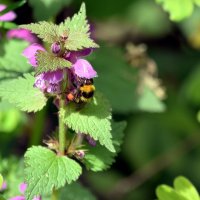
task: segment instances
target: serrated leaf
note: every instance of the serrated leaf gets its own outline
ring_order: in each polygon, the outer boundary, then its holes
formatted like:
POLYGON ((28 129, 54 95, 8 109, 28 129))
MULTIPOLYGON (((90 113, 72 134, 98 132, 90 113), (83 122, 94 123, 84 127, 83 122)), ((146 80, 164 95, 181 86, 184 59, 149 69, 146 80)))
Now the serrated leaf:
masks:
POLYGON ((195 2, 198 6, 199 4, 199 0, 166 0, 155 0, 159 3, 162 4, 164 10, 170 13, 170 19, 174 21, 180 21, 187 17, 188 17, 192 14, 194 6, 194 4, 195 2))
POLYGON ((62 58, 56 56, 47 52, 43 51, 39 51, 37 54, 37 59, 38 67, 36 69, 36 73, 39 74, 43 72, 54 71, 58 69, 62 69, 66 67, 71 67, 71 62, 68 61, 62 58))
POLYGON ((28 185, 25 194, 27 200, 32 200, 34 196, 43 195, 47 195, 51 193, 54 188, 56 190, 62 187, 67 183, 69 184, 73 181, 77 180, 80 175, 82 170, 79 164, 73 160, 65 156, 58 156, 52 151, 46 148, 39 146, 38 147, 34 146, 34 147, 28 149, 25 155, 25 180, 28 185))
POLYGON ((63 199, 70 200, 96 200, 95 196, 86 188, 84 187, 80 184, 76 182, 66 186, 60 190, 59 199, 60 200, 65 200, 63 199))
POLYGON ((162 185, 160 186, 156 189, 156 193, 158 198, 158 200, 188 200, 186 199, 177 193, 172 187, 166 185, 162 185))
POLYGON ((28 46, 28 43, 24 41, 14 40, 10 40, 8 41, 2 42, 0 46, 0 80, 3 80, 9 78, 15 78, 24 73, 26 73, 30 71, 31 70, 31 66, 27 63, 27 59, 21 55, 23 50, 28 46))
POLYGON ((60 35, 59 37, 60 30, 59 26, 50 22, 42 21, 41 22, 28 24, 26 25, 20 25, 20 28, 28 29, 29 30, 33 33, 37 34, 37 36, 43 40, 45 42, 52 43, 60 40, 60 35))
POLYGON ((115 158, 117 154, 120 150, 120 146, 122 142, 123 134, 124 136, 123 132, 126 126, 126 122, 113 122, 112 125, 112 130, 113 142, 116 153, 113 153, 109 151, 104 147, 98 144, 94 147, 87 145, 86 149, 88 149, 88 151, 85 156, 83 160, 83 162, 86 166, 89 169, 96 172, 108 169, 114 161, 115 158))
POLYGON ((189 180, 184 177, 180 176, 181 177, 177 177, 174 182, 174 187, 177 192, 181 195, 183 196, 188 200, 199 200, 200 198, 198 193, 196 189, 189 180))
POLYGON ((10 80, 5 81, 0 84, 0 96, 3 100, 7 100, 9 103, 13 104, 21 110, 24 111, 31 112, 35 112, 41 110, 46 104, 47 99, 41 91, 37 88, 33 87, 35 79, 31 74, 24 74, 24 77, 20 77, 16 79, 10 80))
POLYGON ((116 152, 112 143, 111 126, 111 111, 109 103, 107 101, 104 96, 99 93, 96 93, 95 96, 91 102, 86 104, 84 108, 83 108, 79 111, 77 110, 75 105, 71 104, 67 106, 66 110, 62 110, 60 114, 63 116, 64 121, 68 127, 72 129, 76 132, 78 133, 79 132, 83 133, 88 134, 96 140, 99 140, 100 144, 105 146, 106 148, 112 152, 116 152))
POLYGON ((80 50, 84 48, 95 48, 99 47, 90 37, 90 28, 88 22, 86 18, 86 10, 85 5, 83 2, 82 4, 79 12, 73 16, 71 20, 68 17, 65 21, 64 24, 59 25, 62 27, 65 26, 68 33, 68 37, 65 43, 65 48, 69 50, 74 50, 72 51, 80 50))

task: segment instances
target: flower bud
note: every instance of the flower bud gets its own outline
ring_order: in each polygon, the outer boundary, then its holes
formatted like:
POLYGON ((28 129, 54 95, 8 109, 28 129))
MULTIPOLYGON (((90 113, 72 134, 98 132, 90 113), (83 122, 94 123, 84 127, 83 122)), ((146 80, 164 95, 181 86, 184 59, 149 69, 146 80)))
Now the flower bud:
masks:
POLYGON ((52 44, 51 47, 51 51, 55 54, 56 54, 60 53, 61 49, 61 46, 59 42, 56 42, 52 44))
POLYGON ((83 159, 85 155, 85 152, 82 150, 76 150, 75 155, 78 159, 83 159))

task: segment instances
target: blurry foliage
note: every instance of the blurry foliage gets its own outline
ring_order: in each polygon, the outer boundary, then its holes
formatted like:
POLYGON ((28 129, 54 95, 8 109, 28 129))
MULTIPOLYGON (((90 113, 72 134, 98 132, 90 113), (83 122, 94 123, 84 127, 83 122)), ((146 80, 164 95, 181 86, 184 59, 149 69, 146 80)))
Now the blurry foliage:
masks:
POLYGON ((10 40, 6 41, 1 41, 0 52, 0 81, 1 81, 5 79, 18 77, 18 76, 31 70, 31 67, 29 63, 28 65, 26 58, 22 56, 22 53, 24 49, 28 46, 28 43, 23 41, 17 40, 10 40))
POLYGON ((4 181, 6 181, 7 187, 7 189, 3 192, 3 196, 7 199, 9 198, 20 194, 18 186, 24 181, 23 178, 23 161, 18 159, 20 158, 12 157, 8 159, 4 159, 1 157, 0 156, 0 161, 1 165, 0 166, 0 170, 4 178, 4 181))
POLYGON ((53 19, 53 17, 57 15, 64 7, 69 5, 71 2, 71 0, 28 0, 28 2, 33 9, 34 13, 34 17, 36 20, 37 21, 48 20, 53 19))
POLYGON ((141 110, 155 112, 159 112, 164 110, 164 105, 149 88, 145 86, 141 94, 137 92, 137 88, 138 84, 137 81, 138 75, 138 71, 135 67, 130 65, 126 60, 123 52, 120 48, 114 47, 107 47, 102 45, 100 49, 94 52, 90 59, 92 63, 96 68, 98 73, 99 78, 95 79, 95 84, 98 90, 102 91, 108 98, 111 103, 114 112, 121 112, 123 113, 128 112, 132 112, 137 110, 141 110))
POLYGON ((168 0, 156 0, 156 2, 160 3, 163 7, 163 9, 170 13, 170 19, 174 21, 179 21, 185 18, 190 16, 192 13, 195 5, 196 5, 200 6, 200 1, 198 0, 172 0, 174 1, 168 0))

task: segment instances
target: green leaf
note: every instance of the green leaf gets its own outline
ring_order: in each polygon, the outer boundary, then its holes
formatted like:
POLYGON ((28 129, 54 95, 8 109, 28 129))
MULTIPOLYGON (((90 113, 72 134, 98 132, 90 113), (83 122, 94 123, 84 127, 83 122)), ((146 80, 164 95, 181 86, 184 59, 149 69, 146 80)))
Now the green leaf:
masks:
POLYGON ((198 5, 200 5, 200 1, 198 0, 165 0, 155 0, 159 3, 162 4, 164 10, 170 13, 170 19, 174 21, 180 21, 187 17, 188 17, 192 14, 194 6, 194 2, 195 3, 198 5))
POLYGON ((27 59, 23 56, 21 55, 23 50, 28 46, 28 43, 24 41, 14 40, 8 40, 10 41, 1 42, 0 49, 0 80, 3 80, 7 78, 15 78, 24 73, 30 72, 31 68, 30 64, 27 63, 27 59))
POLYGON ((37 58, 38 66, 36 69, 36 73, 39 74, 43 72, 53 71, 58 69, 62 69, 66 67, 71 67, 71 62, 68 61, 62 58, 56 56, 47 52, 41 51, 40 50, 37 54, 37 58))
POLYGON ((60 40, 60 30, 59 26, 50 22, 42 21, 41 22, 28 24, 26 25, 20 25, 20 28, 28 29, 29 30, 33 33, 37 34, 37 36, 43 40, 45 42, 52 43, 60 40))
POLYGON ((37 88, 33 87, 35 79, 31 74, 24 74, 24 77, 20 77, 17 79, 9 80, 5 81, 0 84, 0 96, 3 100, 7 100, 9 103, 13 104, 17 107, 23 111, 31 112, 35 112, 41 110, 46 104, 47 99, 46 98, 42 92, 37 88))
POLYGON ((123 132, 126 126, 126 122, 113 122, 112 125, 112 132, 113 142, 116 153, 113 153, 109 151, 104 147, 98 144, 94 147, 92 147, 89 145, 87 145, 86 149, 88 149, 88 151, 85 156, 83 160, 83 162, 86 166, 89 169, 96 172, 108 169, 114 161, 115 158, 117 154, 120 150, 120 146, 122 142, 122 139, 124 134, 123 132))
POLYGON ((11 22, 7 22, 1 21, 0 23, 0 27, 4 28, 5 29, 16 29, 18 27, 15 23, 11 22))
POLYGON ((177 192, 181 195, 183 196, 188 200, 199 200, 200 198, 198 193, 196 189, 189 180, 184 177, 180 176, 181 177, 177 177, 174 182, 174 187, 177 192))
POLYGON ((74 50, 74 51, 83 49, 84 48, 95 48, 99 47, 90 37, 90 28, 88 22, 86 18, 86 10, 85 5, 83 2, 82 4, 79 12, 73 16, 71 20, 68 18, 65 20, 64 25, 62 22, 60 26, 66 27, 68 33, 68 37, 65 43, 65 48, 69 50, 74 50))
POLYGON ((0 196, 0 200, 6 200, 1 194, 0 196))
POLYGON ((160 186, 156 189, 156 193, 158 198, 158 200, 188 200, 178 194, 172 187, 166 185, 162 185, 160 186))
POLYGON ((34 146, 35 147, 29 148, 25 155, 25 180, 28 185, 25 195, 27 200, 32 200, 34 196, 41 195, 47 195, 51 193, 54 188, 56 190, 62 187, 67 183, 69 184, 73 181, 77 180, 80 175, 82 170, 79 164, 73 160, 65 156, 58 156, 52 151, 46 148, 39 146, 38 147, 34 146))
POLYGON ((96 200, 95 196, 87 189, 80 184, 76 182, 69 185, 66 185, 65 187, 60 190, 59 199, 60 200, 65 200, 63 199, 70 200, 96 200))
POLYGON ((4 10, 0 12, 0 16, 1 16, 7 13, 8 12, 13 10, 24 5, 26 2, 26 0, 22 0, 15 3, 12 3, 12 4, 6 7, 6 9, 4 9, 4 10))
POLYGON ((110 106, 107 100, 106 100, 104 96, 99 93, 96 93, 95 96, 91 102, 86 104, 84 108, 79 111, 77 109, 75 104, 71 104, 67 106, 66 110, 62 110, 60 114, 62 115, 67 126, 77 132, 88 134, 96 140, 99 140, 100 144, 105 146, 106 148, 112 152, 116 152, 112 143, 111 126, 111 111, 110 106))
POLYGON ((1 174, 0 175, 0 188, 2 188, 3 182, 3 178, 1 174))
POLYGON ((63 10, 65 5, 66 6, 70 4, 71 2, 71 0, 36 0, 38 1, 33 0, 29 0, 28 2, 31 6, 33 8, 33 12, 35 19, 39 21, 43 20, 47 20, 47 21, 58 14, 61 10, 62 8, 63 10))
POLYGON ((200 0, 193 0, 196 5, 200 6, 200 0))
POLYGON ((192 103, 198 106, 200 103, 200 94, 198 88, 199 88, 200 80, 199 78, 200 74, 200 66, 197 66, 197 68, 193 70, 191 74, 188 77, 183 85, 182 91, 184 99, 186 96, 186 99, 190 101, 192 103))

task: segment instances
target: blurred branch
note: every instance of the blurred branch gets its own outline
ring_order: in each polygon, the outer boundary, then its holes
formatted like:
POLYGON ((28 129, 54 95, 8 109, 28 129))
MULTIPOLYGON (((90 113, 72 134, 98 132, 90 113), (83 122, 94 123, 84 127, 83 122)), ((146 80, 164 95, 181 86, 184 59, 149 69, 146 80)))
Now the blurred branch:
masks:
POLYGON ((170 166, 171 163, 176 161, 180 156, 182 156, 190 151, 196 147, 200 142, 200 138, 199 134, 192 134, 183 141, 181 142, 177 145, 163 154, 157 157, 151 161, 146 165, 136 171, 131 175, 119 181, 107 195, 106 193, 106 199, 123 199, 123 196, 133 190, 134 190, 140 186, 147 181, 156 174, 158 173, 169 166, 170 166))

